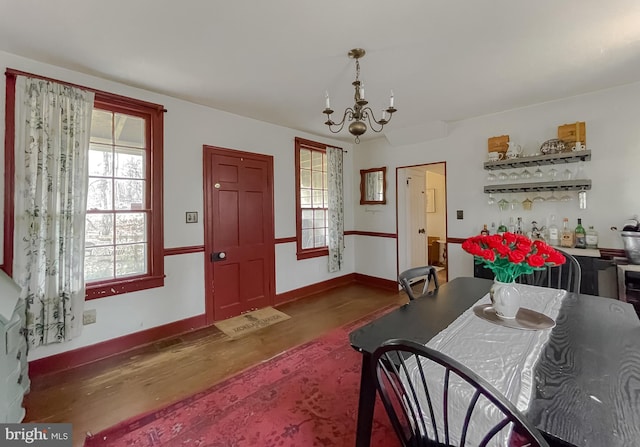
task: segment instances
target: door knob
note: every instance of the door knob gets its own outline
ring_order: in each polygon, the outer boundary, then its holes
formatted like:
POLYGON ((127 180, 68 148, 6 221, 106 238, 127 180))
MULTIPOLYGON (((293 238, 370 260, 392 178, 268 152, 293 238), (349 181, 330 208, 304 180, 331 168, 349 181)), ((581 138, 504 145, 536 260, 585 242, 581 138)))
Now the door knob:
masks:
POLYGON ((224 252, 215 252, 210 255, 211 262, 215 262, 222 261, 226 259, 226 253, 224 252))

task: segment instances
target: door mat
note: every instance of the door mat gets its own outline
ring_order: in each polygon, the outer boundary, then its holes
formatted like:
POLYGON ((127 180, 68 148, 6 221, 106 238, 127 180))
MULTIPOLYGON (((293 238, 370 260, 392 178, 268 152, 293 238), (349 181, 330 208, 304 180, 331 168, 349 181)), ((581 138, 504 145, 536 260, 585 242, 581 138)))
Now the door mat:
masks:
POLYGON ((221 331, 231 338, 237 338, 260 329, 291 318, 290 316, 271 307, 266 307, 218 322, 213 324, 221 331))

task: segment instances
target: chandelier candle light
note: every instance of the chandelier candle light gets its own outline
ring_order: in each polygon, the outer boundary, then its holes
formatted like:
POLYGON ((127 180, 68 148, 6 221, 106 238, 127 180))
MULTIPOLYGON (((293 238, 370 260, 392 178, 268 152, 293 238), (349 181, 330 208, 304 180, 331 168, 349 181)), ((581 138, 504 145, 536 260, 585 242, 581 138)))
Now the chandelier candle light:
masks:
POLYGON ((344 127, 347 120, 351 122, 348 128, 349 132, 355 136, 355 144, 359 143, 360 139, 359 137, 367 131, 367 125, 364 120, 369 122, 369 127, 376 133, 381 132, 384 126, 389 123, 395 111, 393 91, 391 91, 389 107, 383 109, 381 119, 376 120, 371 108, 367 106, 368 102, 365 98, 364 84, 359 80, 360 70, 359 59, 363 57, 366 53, 364 49, 357 48, 349 51, 348 56, 356 61, 356 76, 355 80, 352 84, 355 90, 354 97, 355 102, 353 108, 349 107, 345 110, 342 118, 339 123, 334 122, 331 118, 333 111, 330 106, 329 92, 325 92, 325 108, 323 113, 327 115, 327 120, 325 123, 329 128, 332 133, 339 133, 344 127))

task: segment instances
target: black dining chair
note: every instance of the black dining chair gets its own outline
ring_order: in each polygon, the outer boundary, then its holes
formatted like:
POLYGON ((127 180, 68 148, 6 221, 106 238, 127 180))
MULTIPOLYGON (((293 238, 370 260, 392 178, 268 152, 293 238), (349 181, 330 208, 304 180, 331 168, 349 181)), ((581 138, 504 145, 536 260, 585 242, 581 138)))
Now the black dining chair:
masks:
POLYGON ((398 282, 411 300, 413 300, 419 297, 436 293, 439 287, 439 283, 437 277, 437 272, 434 266, 426 265, 428 266, 423 266, 411 268, 400 273, 398 277, 398 282), (424 282, 422 291, 419 295, 413 290, 412 285, 418 283, 423 280, 424 282), (432 290, 428 290, 432 280, 434 287, 432 290))
POLYGON ((490 445, 549 447, 539 431, 517 410, 515 406, 488 382, 455 360, 435 350, 407 340, 393 339, 382 344, 373 353, 372 371, 378 392, 395 431, 403 447, 485 446, 490 445), (478 432, 478 416, 486 411, 494 415, 486 432, 478 432), (459 390, 464 385, 468 390, 469 402, 458 403, 459 395, 453 390, 459 390), (435 376, 442 371, 442 381, 434 380, 435 376), (490 406, 479 410, 478 402, 490 406), (501 433, 506 437, 506 444, 499 438, 501 433), (459 418, 453 423, 456 412, 459 418))
POLYGON ((566 260, 565 264, 551 267, 548 266, 542 270, 537 270, 530 274, 526 275, 522 275, 516 280, 518 283, 544 287, 567 290, 569 292, 580 293, 581 281, 581 269, 580 265, 574 256, 560 249, 555 249, 564 256, 566 260))

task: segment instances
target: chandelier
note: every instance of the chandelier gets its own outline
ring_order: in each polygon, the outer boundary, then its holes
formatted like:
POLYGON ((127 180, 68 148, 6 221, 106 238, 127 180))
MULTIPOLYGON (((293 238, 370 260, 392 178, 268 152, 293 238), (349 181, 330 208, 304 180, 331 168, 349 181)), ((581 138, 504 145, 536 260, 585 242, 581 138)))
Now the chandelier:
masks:
POLYGON ((354 135, 356 145, 360 142, 360 136, 366 132, 368 127, 365 121, 368 121, 370 128, 376 133, 381 132, 384 126, 389 123, 395 111, 393 91, 391 91, 389 107, 382 110, 382 117, 378 120, 376 119, 371 108, 367 106, 368 102, 365 98, 364 86, 359 79, 360 71, 359 59, 363 57, 366 53, 364 49, 360 48, 354 48, 347 53, 350 58, 355 59, 356 69, 356 75, 355 80, 352 84, 355 90, 354 98, 355 102, 353 107, 347 107, 341 120, 338 124, 331 119, 331 115, 334 111, 330 107, 330 101, 328 92, 325 93, 325 108, 323 113, 327 115, 327 120, 325 123, 329 128, 332 133, 339 133, 344 127, 347 120, 352 123, 348 126, 349 132, 354 135))

